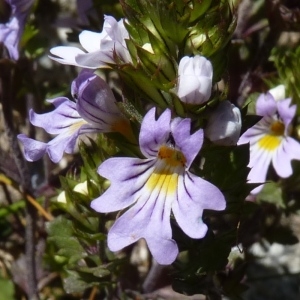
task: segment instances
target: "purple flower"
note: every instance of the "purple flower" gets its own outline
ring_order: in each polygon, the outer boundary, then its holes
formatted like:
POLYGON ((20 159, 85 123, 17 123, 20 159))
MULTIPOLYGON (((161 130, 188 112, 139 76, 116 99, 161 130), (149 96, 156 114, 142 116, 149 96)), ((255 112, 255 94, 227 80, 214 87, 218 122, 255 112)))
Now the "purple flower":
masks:
POLYGON ((40 159, 46 152, 52 161, 56 163, 61 160, 64 152, 73 154, 78 136, 85 133, 98 132, 112 132, 117 131, 122 133, 131 132, 129 121, 123 117, 117 106, 114 96, 108 85, 99 77, 90 72, 84 71, 72 82, 72 94, 77 101, 76 103, 64 97, 61 97, 47 101, 54 105, 56 109, 51 112, 43 114, 37 114, 31 110, 29 114, 30 121, 33 125, 44 128, 50 134, 58 135, 47 143, 40 142, 29 138, 23 134, 18 135, 18 139, 23 143, 25 158, 29 161, 35 161, 40 159))
POLYGON ((18 60, 19 56, 19 51, 18 47, 20 39, 24 29, 26 18, 34 1, 35 0, 5 0, 8 5, 9 5, 11 13, 9 20, 3 24, 0 23, 0 42, 4 43, 10 55, 11 59, 18 60))
MULTIPOLYGON (((289 177, 292 173, 291 160, 295 159, 300 160, 300 144, 295 140, 289 136, 289 127, 296 111, 296 106, 294 105, 290 106, 291 102, 290 98, 282 100, 276 101, 271 93, 261 94, 258 99, 256 105, 256 114, 263 117, 258 123, 246 131, 239 139, 238 144, 250 143, 250 159, 249 166, 251 170, 248 177, 250 183, 261 183, 265 182, 269 165, 272 164, 276 172, 279 176, 284 178, 289 177)), ((253 190, 251 193, 255 194, 261 191, 262 185, 253 190)))
POLYGON ((98 173, 109 180, 112 184, 105 193, 91 202, 91 207, 99 212, 110 212, 130 208, 119 217, 111 228, 108 234, 108 245, 111 251, 117 251, 133 243, 141 238, 145 239, 154 258, 161 264, 170 264, 175 260, 178 253, 177 243, 172 239, 172 233, 170 223, 170 216, 172 212, 182 230, 189 236, 196 239, 204 237, 207 231, 207 226, 202 220, 203 209, 221 210, 225 209, 225 199, 219 189, 210 183, 191 173, 189 169, 203 142, 203 130, 201 129, 191 135, 191 120, 176 118, 171 121, 171 113, 169 109, 165 110, 156 121, 155 116, 155 107, 147 113, 142 122, 139 140, 141 152, 146 159, 117 157, 108 159, 99 166, 98 173))
POLYGON ((122 18, 118 23, 112 16, 105 16, 105 19, 102 32, 98 33, 89 31, 84 31, 79 35, 79 39, 82 46, 87 52, 75 47, 71 47, 61 46, 52 48, 50 51, 53 56, 49 57, 63 64, 67 64, 92 69, 105 67, 109 64, 115 64, 115 55, 125 63, 131 62, 131 58, 124 39, 129 39, 129 35, 124 25, 124 21, 122 18))
POLYGON ((212 66, 209 60, 202 56, 198 55, 192 57, 184 56, 180 61, 178 69, 178 83, 177 92, 178 96, 183 102, 191 104, 201 104, 207 101, 211 97, 212 81, 213 71, 212 66))

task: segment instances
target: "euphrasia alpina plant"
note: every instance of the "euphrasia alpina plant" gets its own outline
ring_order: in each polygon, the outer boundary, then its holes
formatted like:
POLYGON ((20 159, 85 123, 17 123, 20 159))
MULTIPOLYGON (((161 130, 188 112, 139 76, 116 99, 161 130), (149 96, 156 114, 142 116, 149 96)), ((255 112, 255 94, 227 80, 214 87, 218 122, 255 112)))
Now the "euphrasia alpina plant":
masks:
POLYGON ((54 137, 48 142, 37 141, 24 134, 17 136, 23 147, 25 159, 31 162, 39 160, 47 154, 52 162, 59 163, 65 153, 75 154, 78 146, 82 162, 80 176, 61 178, 62 191, 55 205, 64 213, 48 224, 48 243, 58 248, 58 257, 52 258, 57 262, 62 256, 66 291, 76 293, 97 287, 111 299, 127 269, 132 248, 143 239, 154 266, 172 266, 173 289, 183 293, 208 293, 212 290, 218 290, 218 294, 233 295, 227 285, 234 273, 234 284, 242 289, 241 278, 235 274, 235 262, 229 259, 233 248, 248 241, 243 234, 240 238, 240 224, 252 216, 255 204, 244 200, 250 195, 255 198, 269 178, 271 165, 279 177, 287 178, 293 174, 292 160, 300 160, 300 145, 292 136, 292 122, 297 109, 290 98, 285 98, 282 86, 260 95, 255 102, 257 118, 247 115, 247 104, 241 110, 237 99, 229 99, 226 57, 236 22, 236 1, 120 0, 123 17, 118 19, 107 14, 103 16, 103 27, 97 32, 85 29, 78 36, 78 46, 65 45, 52 48, 49 55, 53 62, 77 67, 79 74, 70 85, 72 98, 58 97, 47 101, 55 107, 52 111, 39 114, 30 109, 29 118, 32 125, 42 128, 54 137))

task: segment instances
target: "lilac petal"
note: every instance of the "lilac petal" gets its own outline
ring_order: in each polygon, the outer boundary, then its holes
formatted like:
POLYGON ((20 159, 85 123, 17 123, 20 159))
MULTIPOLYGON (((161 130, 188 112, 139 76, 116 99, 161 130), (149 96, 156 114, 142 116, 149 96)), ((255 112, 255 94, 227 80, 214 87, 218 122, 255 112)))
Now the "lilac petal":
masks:
POLYGON ((49 156, 50 159, 55 163, 59 162, 62 158, 64 152, 70 154, 74 153, 75 146, 79 135, 83 134, 84 133, 95 132, 98 130, 87 124, 75 124, 75 126, 71 126, 66 130, 62 132, 53 139, 52 140, 48 142, 46 151, 49 156))
POLYGON ((156 157, 160 146, 167 142, 170 132, 171 110, 167 109, 163 112, 157 120, 155 120, 155 114, 156 110, 157 109, 153 108, 148 111, 143 120, 141 127, 139 138, 139 142, 141 151, 146 158, 156 157))
POLYGON ((258 141, 259 139, 265 135, 266 131, 267 130, 264 130, 255 125, 256 126, 254 126, 250 128, 242 134, 237 143, 237 145, 245 144, 250 142, 251 145, 258 141))
POLYGON ((74 152, 74 150, 79 133, 78 129, 77 132, 76 130, 71 136, 69 132, 64 132, 58 135, 53 139, 47 143, 47 146, 46 151, 49 156, 49 157, 54 163, 58 163, 62 158, 64 153, 65 152, 70 154, 74 152))
POLYGON ((124 209, 138 200, 140 191, 153 171, 153 166, 155 162, 151 160, 143 160, 136 158, 127 158, 120 157, 116 158, 111 158, 103 162, 98 169, 98 174, 111 181, 111 185, 106 192, 96 199, 92 201, 91 206, 93 209, 99 212, 110 212, 124 209))
POLYGON ((207 227, 202 220, 203 209, 224 210, 226 205, 226 202, 222 193, 217 187, 206 181, 188 172, 186 172, 185 176, 180 178, 178 185, 178 193, 176 199, 172 205, 172 210, 178 224, 185 233, 192 238, 201 238, 207 233, 207 227))
POLYGON ((71 88, 71 93, 74 99, 77 99, 78 97, 79 91, 81 86, 84 85, 90 80, 96 77, 97 76, 92 69, 83 69, 76 78, 72 81, 71 88))
POLYGON ((291 102, 291 100, 289 97, 288 99, 282 100, 277 102, 278 112, 278 113, 284 124, 286 128, 286 133, 288 129, 288 127, 290 124, 295 115, 296 111, 296 105, 294 105, 290 106, 291 102))
POLYGON ((105 15, 104 29, 112 40, 120 43, 121 44, 125 45, 125 39, 128 39, 129 37, 128 31, 126 29, 124 25, 124 20, 122 19, 118 20, 120 21, 115 21, 117 20, 111 16, 105 15))
POLYGON ((113 57, 113 49, 110 51, 105 51, 99 50, 94 52, 82 54, 77 55, 75 58, 76 64, 79 66, 86 68, 94 69, 106 67, 109 63, 113 64, 115 63, 113 57))
POLYGON ((277 105, 275 99, 274 101, 274 97, 269 93, 265 93, 267 94, 261 94, 258 98, 256 104, 256 114, 260 116, 272 116, 276 113, 277 109, 277 105))
POLYGON ((88 124, 84 124, 79 127, 77 123, 76 126, 71 126, 62 132, 53 139, 47 143, 40 142, 29 138, 22 134, 18 135, 18 139, 23 143, 24 147, 24 155, 27 161, 35 161, 41 158, 46 153, 48 154, 50 159, 55 163, 59 162, 62 158, 64 152, 71 154, 74 150, 78 136, 83 133, 94 132, 98 130, 88 124))
POLYGON ((45 153, 47 148, 47 144, 42 142, 37 141, 27 137, 27 136, 23 134, 19 134, 17 137, 23 145, 24 149, 24 155, 27 161, 33 162, 31 161, 36 161, 42 158, 45 153))
POLYGON ((283 143, 284 149, 285 147, 285 152, 288 153, 290 159, 293 159, 300 160, 300 146, 299 142, 294 139, 290 137, 285 137, 285 139, 283 143))
POLYGON ((284 140, 283 143, 282 143, 274 154, 272 160, 273 165, 276 172, 279 176, 284 178, 289 177, 292 173, 291 161, 287 152, 285 151, 289 148, 284 147, 284 140))
POLYGON ((138 202, 118 219, 111 228, 108 235, 108 245, 111 251, 117 251, 131 244, 141 238, 145 238, 149 247, 150 251, 157 262, 161 264, 170 264, 175 260, 178 253, 178 249, 176 243, 172 238, 172 235, 170 223, 170 203, 167 201, 160 201, 163 199, 159 199, 157 194, 142 195, 138 202))
POLYGON ((19 56, 19 52, 18 48, 20 36, 20 31, 18 19, 14 16, 8 23, 4 24, 0 24, 0 42, 4 43, 9 53, 10 57, 14 60, 18 60, 19 56))
MULTIPOLYGON (((249 173, 248 176, 249 183, 262 183, 266 181, 266 178, 267 172, 273 156, 272 152, 267 151, 260 148, 256 145, 251 149, 251 155, 250 153, 251 158, 250 162, 249 167, 252 168, 249 173)), ((261 186, 250 192, 253 194, 257 193, 261 190, 263 186, 261 186)))
POLYGON ((203 143, 203 131, 204 130, 200 129, 191 135, 191 120, 186 118, 187 119, 174 118, 171 123, 171 131, 175 141, 176 147, 182 152, 186 159, 186 168, 188 169, 201 148, 203 143))
POLYGON ((85 67, 83 66, 78 64, 75 59, 79 54, 84 54, 86 53, 82 50, 76 47, 63 46, 59 46, 51 49, 50 48, 50 53, 56 56, 48 56, 52 59, 63 64, 74 65, 74 66, 85 67))
POLYGON ((125 120, 116 104, 116 100, 110 88, 105 81, 98 76, 91 73, 88 73, 85 71, 78 76, 72 83, 72 93, 75 94, 77 99, 76 108, 81 117, 89 123, 91 123, 98 127, 104 132, 108 132, 113 131, 112 127, 117 123, 125 120))
POLYGON ((291 176, 293 172, 291 164, 291 160, 295 159, 300 160, 300 145, 297 141, 290 137, 286 137, 282 142, 281 146, 280 147, 277 151, 273 158, 273 165, 275 170, 279 176, 285 178, 291 176))
POLYGON ((31 109, 29 113, 30 122, 34 125, 38 127, 44 128, 48 133, 53 134, 58 134, 64 131, 69 127, 73 125, 73 126, 79 123, 85 122, 78 113, 76 109, 76 104, 67 98, 63 97, 61 97, 48 101, 54 105, 56 109, 48 113, 41 114, 37 114, 31 109))
POLYGON ((105 32, 99 33, 94 32, 86 30, 84 30, 84 31, 80 33, 79 38, 80 43, 84 49, 88 52, 95 52, 99 50, 100 48, 100 43, 103 38, 103 37, 107 35, 105 32))

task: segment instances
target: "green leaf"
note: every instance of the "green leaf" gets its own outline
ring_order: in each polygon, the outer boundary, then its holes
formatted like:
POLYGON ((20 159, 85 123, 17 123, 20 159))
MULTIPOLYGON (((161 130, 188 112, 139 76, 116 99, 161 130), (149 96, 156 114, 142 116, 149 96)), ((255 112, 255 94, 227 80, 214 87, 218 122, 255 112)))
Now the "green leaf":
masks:
POLYGON ((64 256, 68 258, 70 263, 73 263, 88 255, 86 253, 81 245, 77 237, 75 237, 72 222, 68 220, 61 215, 54 220, 47 224, 47 230, 49 234, 48 240, 56 245, 58 249, 57 255, 64 256))
POLYGON ((82 275, 75 271, 69 271, 71 270, 67 271, 67 276, 63 281, 64 288, 67 293, 79 293, 83 292, 88 288, 98 285, 97 278, 93 276, 88 274, 84 275, 82 275))

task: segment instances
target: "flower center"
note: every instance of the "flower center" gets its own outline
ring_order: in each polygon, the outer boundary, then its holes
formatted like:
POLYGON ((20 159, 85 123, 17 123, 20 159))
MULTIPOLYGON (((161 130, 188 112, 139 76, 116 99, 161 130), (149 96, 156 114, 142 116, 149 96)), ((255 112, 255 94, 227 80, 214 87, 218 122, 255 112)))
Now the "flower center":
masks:
POLYGON ((262 148, 269 151, 272 151, 278 148, 281 143, 282 138, 284 134, 285 126, 282 122, 278 121, 276 121, 272 123, 270 127, 270 134, 265 135, 265 136, 258 141, 258 145, 262 148))
POLYGON ((282 122, 278 121, 274 121, 276 122, 273 122, 270 128, 271 131, 273 135, 278 136, 282 136, 284 134, 285 126, 282 122))
POLYGON ((178 181, 178 177, 184 172, 184 168, 186 160, 183 154, 179 151, 167 146, 161 146, 158 152, 158 158, 153 172, 147 181, 146 185, 152 192, 155 188, 166 194, 172 194, 177 191, 178 181))
POLYGON ((183 154, 179 151, 172 148, 168 146, 161 146, 158 152, 158 157, 161 159, 165 160, 166 164, 167 164, 174 167, 175 166, 180 166, 180 165, 184 166, 186 162, 186 160, 183 154))

